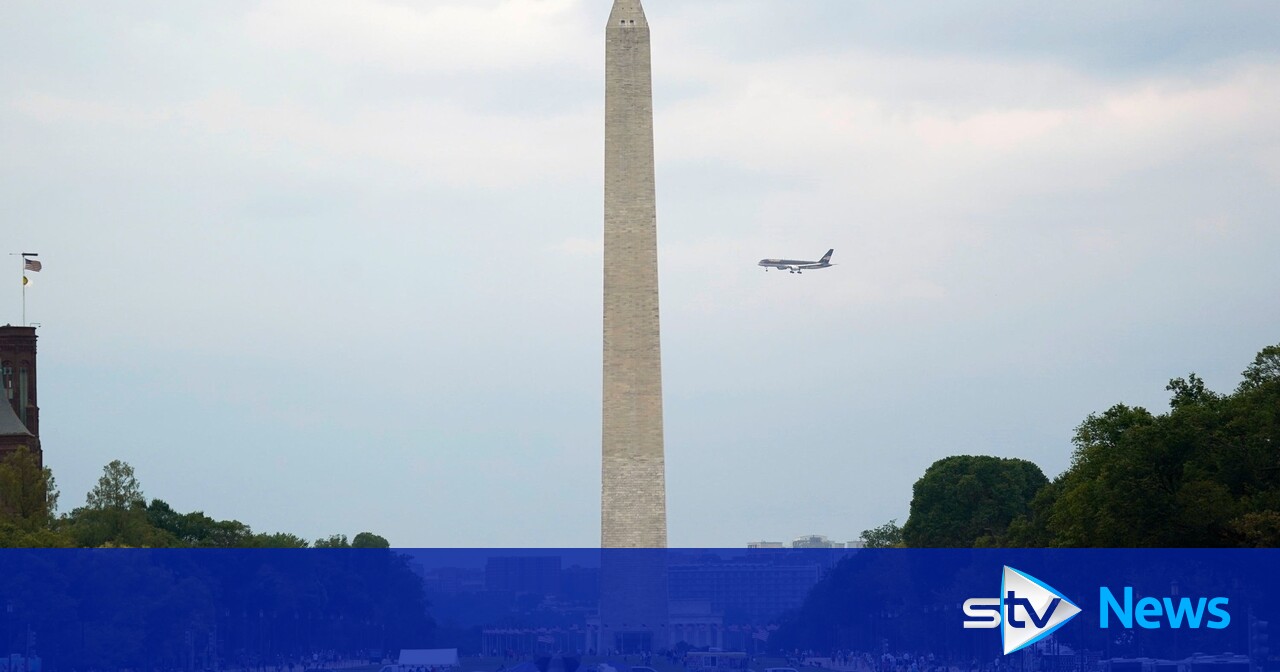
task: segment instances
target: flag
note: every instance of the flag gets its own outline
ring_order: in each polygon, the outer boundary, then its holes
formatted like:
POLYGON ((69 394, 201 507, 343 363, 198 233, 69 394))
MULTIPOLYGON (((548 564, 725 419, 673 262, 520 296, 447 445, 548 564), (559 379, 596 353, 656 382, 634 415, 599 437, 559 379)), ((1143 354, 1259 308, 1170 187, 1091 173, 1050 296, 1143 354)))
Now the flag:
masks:
POLYGON ((30 271, 37 272, 41 271, 42 267, 42 263, 37 260, 24 258, 24 270, 30 271))

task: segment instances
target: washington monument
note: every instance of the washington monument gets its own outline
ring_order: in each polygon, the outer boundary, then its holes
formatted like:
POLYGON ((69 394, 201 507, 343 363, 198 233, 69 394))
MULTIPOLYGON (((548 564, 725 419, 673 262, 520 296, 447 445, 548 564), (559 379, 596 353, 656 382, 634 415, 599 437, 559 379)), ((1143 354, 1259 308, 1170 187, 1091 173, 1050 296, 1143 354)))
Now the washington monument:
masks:
POLYGON ((604 266, 602 494, 602 548, 665 548, 667 541, 657 259, 650 31, 640 0, 615 0, 606 30, 604 266))
POLYGON ((657 259, 653 115, 649 26, 639 0, 615 0, 606 28, 603 385, 601 584, 599 650, 618 652, 658 651, 666 648, 668 612, 665 549, 667 541, 657 259))

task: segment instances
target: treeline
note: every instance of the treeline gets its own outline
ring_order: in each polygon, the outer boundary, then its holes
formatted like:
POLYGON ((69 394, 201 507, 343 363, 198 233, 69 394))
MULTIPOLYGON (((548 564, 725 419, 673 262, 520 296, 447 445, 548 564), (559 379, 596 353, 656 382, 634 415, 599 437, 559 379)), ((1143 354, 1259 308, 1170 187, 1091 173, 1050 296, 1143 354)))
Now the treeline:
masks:
MULTIPOLYGON (((1169 381, 1170 409, 1160 414, 1122 404, 1088 416, 1075 430, 1070 467, 1052 480, 1028 460, 982 456, 953 456, 934 462, 914 484, 908 520, 902 526, 893 521, 861 533, 868 548, 1001 548, 1004 561, 1017 564, 1022 557, 1047 570, 1058 588, 1092 585, 1099 567, 1079 563, 1079 555, 1047 554, 1034 549, 1056 547, 1095 548, 1280 547, 1280 347, 1264 348, 1244 371, 1239 385, 1229 393, 1211 392, 1195 374, 1169 381)), ((855 554, 839 563, 811 590, 802 607, 787 616, 768 645, 777 651, 803 649, 903 650, 930 639, 948 656, 964 660, 983 657, 991 649, 977 639, 950 637, 957 625, 955 604, 983 592, 982 585, 994 578, 986 557, 963 551, 933 550, 919 553, 855 554)), ((1067 645, 1136 657, 1156 646, 1176 650, 1177 640, 1161 639, 1161 630, 1144 631, 1138 640, 1090 640, 1078 629, 1062 634, 1067 645)), ((1172 566, 1150 568, 1127 579, 1156 595, 1174 580, 1228 580, 1172 566)), ((1182 650, 1209 650, 1202 634, 1186 633, 1182 650)), ((1124 551, 1112 551, 1111 558, 1122 559, 1124 551)))
POLYGON ((133 469, 121 460, 109 463, 81 506, 59 516, 58 492, 51 470, 40 466, 35 456, 22 447, 0 461, 0 546, 11 548, 0 556, 0 594, 5 596, 11 627, 0 633, 0 651, 31 651, 57 669, 215 669, 221 665, 241 667, 306 659, 318 651, 374 654, 404 647, 419 648, 432 644, 434 628, 420 577, 411 569, 409 557, 390 550, 387 540, 375 534, 335 535, 311 542, 289 533, 257 533, 240 521, 215 519, 200 512, 181 513, 161 499, 146 499, 133 469), (73 552, 49 552, 43 548, 83 548, 73 552), (134 551, 97 550, 128 547, 134 551))
POLYGON ((908 521, 900 527, 893 521, 862 533, 868 547, 1280 547, 1280 345, 1264 348, 1244 371, 1238 387, 1230 393, 1211 392, 1196 374, 1169 381, 1170 409, 1159 415, 1120 403, 1101 413, 1090 414, 1076 429, 1070 467, 1051 482, 1035 464, 1025 460, 982 456, 955 456, 936 461, 914 485, 908 521))
POLYGON ((59 493, 51 469, 40 466, 36 456, 23 446, 0 460, 0 547, 17 548, 77 547, 82 548, 124 547, 145 548, 389 548, 388 540, 378 535, 363 531, 350 540, 341 534, 310 541, 289 533, 256 533, 247 524, 234 520, 216 520, 200 511, 181 513, 160 498, 147 501, 133 469, 128 463, 117 460, 107 464, 96 485, 87 493, 85 503, 65 514, 58 515, 59 493))

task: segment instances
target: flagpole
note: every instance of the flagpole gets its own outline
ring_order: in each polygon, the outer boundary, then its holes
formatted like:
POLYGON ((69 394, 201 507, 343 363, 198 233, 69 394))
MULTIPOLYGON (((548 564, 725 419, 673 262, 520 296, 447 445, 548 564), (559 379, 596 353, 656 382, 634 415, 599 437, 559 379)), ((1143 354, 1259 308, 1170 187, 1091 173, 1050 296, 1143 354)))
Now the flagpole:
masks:
POLYGON ((19 253, 9 253, 10 256, 18 257, 20 273, 20 280, 22 296, 22 326, 25 326, 26 319, 25 318, 25 258, 19 253))
MULTIPOLYGON (((27 258, 39 256, 37 253, 10 253, 10 256, 17 256, 19 260, 21 291, 21 303, 22 327, 28 326, 26 318, 25 291, 27 283, 27 277, 26 275, 28 263, 33 263, 27 258)), ((32 270, 39 271, 39 262, 35 261, 32 270)))

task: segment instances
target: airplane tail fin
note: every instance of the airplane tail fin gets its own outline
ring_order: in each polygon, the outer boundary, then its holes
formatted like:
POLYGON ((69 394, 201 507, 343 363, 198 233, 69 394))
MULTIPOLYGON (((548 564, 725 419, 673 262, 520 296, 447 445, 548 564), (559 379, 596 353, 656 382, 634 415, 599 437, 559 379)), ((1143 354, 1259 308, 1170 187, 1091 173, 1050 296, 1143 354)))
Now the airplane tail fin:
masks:
POLYGON ((834 250, 835 249, 831 249, 821 258, 820 263, 824 264, 828 264, 833 254, 834 250))

